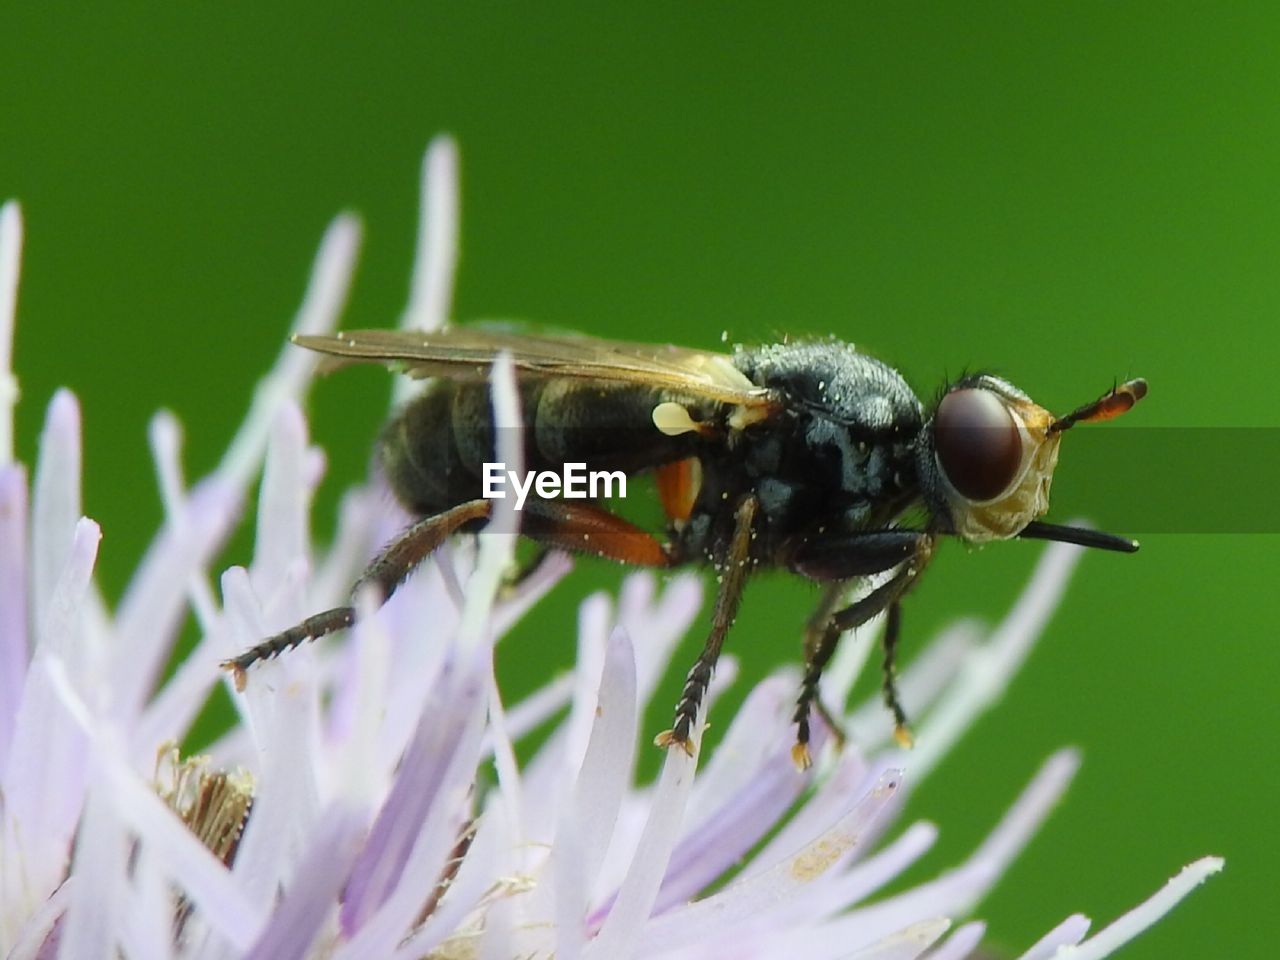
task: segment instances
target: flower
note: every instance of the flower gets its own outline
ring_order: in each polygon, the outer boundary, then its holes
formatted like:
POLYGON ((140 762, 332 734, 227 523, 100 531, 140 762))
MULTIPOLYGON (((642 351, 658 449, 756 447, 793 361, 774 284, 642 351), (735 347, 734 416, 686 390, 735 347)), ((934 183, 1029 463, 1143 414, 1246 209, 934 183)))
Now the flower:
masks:
MULTIPOLYGON (((818 767, 800 774, 790 761, 787 715, 796 679, 786 671, 757 683, 700 774, 684 751, 669 751, 655 783, 633 780, 641 711, 701 601, 696 577, 628 576, 615 603, 596 595, 581 604, 574 669, 507 709, 492 673, 494 642, 568 570, 558 555, 517 586, 500 591, 515 517, 501 514, 477 541, 450 545, 379 609, 373 596, 358 595, 359 620, 346 643, 308 646, 254 669, 235 724, 201 759, 178 760, 173 749, 219 682, 218 661, 310 612, 338 602, 372 549, 404 522, 375 483, 348 494, 331 548, 311 550, 308 503, 324 469, 298 406, 309 379, 306 355, 286 349, 258 391, 246 420, 217 470, 188 488, 182 476, 178 422, 160 413, 150 431, 165 521, 116 609, 108 609, 92 579, 100 529, 80 512, 80 417, 75 397, 63 391, 50 404, 33 481, 12 456, 11 411, 17 393, 9 362, 21 236, 19 209, 10 202, 0 215, 0 948, 11 958, 62 957, 756 957, 963 958, 979 944, 984 925, 966 919, 1064 791, 1079 762, 1070 749, 1053 755, 969 860, 917 887, 884 896, 885 886, 929 849, 937 829, 918 822, 886 841, 903 798, 1001 691, 1053 611, 1076 561, 1076 547, 1049 546, 1020 601, 989 636, 965 625, 942 634, 902 677, 902 693, 922 720, 915 752, 892 748, 889 718, 873 703, 852 712, 860 748, 821 749, 818 767), (254 561, 210 583, 209 567, 262 467, 254 561), (183 614, 191 610, 201 630, 196 648, 162 680, 183 614), (515 743, 562 712, 545 741, 519 762, 515 743)), ((453 146, 440 140, 427 154, 423 233, 407 324, 432 327, 445 317, 456 229, 453 146)), ((1223 862, 1209 857, 1186 867, 1162 892, 1088 940, 1086 918, 1071 916, 1023 956, 1103 957, 1153 922, 1223 862)), ((346 294, 359 228, 344 216, 328 230, 295 330, 332 330, 346 294)), ((848 642, 827 676, 830 702, 843 703, 874 636, 869 628, 848 642)), ((500 364, 492 384, 498 424, 518 423, 512 373, 500 364)), ((733 660, 725 658, 708 701, 734 679, 733 660)))

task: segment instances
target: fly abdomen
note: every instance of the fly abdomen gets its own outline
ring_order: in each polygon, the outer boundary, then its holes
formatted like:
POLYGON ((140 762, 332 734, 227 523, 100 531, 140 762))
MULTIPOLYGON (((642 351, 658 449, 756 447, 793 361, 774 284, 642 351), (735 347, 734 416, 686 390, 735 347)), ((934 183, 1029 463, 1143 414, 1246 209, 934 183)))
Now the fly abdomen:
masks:
MULTIPOLYGON (((523 428, 521 436, 525 470, 561 470, 566 463, 584 463, 587 469, 632 472, 688 456, 697 440, 693 435, 670 436, 659 431, 653 423, 653 408, 667 398, 651 387, 589 383, 568 378, 530 380, 520 385, 523 428)), ((405 508, 418 515, 427 515, 483 495, 485 463, 498 462, 488 385, 480 383, 459 383, 440 380, 429 383, 385 428, 380 443, 381 462, 390 487, 405 508)))

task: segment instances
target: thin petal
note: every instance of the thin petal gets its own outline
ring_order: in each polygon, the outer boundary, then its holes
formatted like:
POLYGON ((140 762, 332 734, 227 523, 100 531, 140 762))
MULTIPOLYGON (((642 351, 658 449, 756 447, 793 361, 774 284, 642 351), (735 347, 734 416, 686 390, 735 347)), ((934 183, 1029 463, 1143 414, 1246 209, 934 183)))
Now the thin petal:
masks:
MULTIPOLYGON (((458 634, 459 647, 465 653, 481 642, 486 623, 491 613, 498 586, 514 555, 515 535, 519 528, 519 518, 514 506, 514 498, 507 497, 493 501, 494 506, 488 523, 479 537, 479 554, 475 570, 468 582, 466 601, 458 634)), ((495 458, 518 475, 523 469, 520 402, 511 358, 502 353, 493 365, 490 381, 496 443, 495 458)))
POLYGON ((357 616, 351 648, 354 658, 354 668, 338 689, 332 693, 333 702, 330 706, 327 750, 331 754, 335 753, 336 791, 360 802, 372 804, 383 795, 389 785, 392 766, 379 763, 378 742, 391 672, 390 641, 383 621, 376 612, 381 600, 375 587, 367 585, 356 598, 357 616))
MULTIPOLYGON (((295 402, 288 400, 282 404, 271 432, 258 502, 254 558, 250 569, 254 590, 268 608, 273 606, 277 591, 282 588, 286 571, 301 561, 309 563, 308 532, 307 527, 310 508, 310 491, 305 472, 307 453, 307 428, 301 412, 295 402)), ((290 611, 283 619, 292 620, 296 611, 290 611)))
POLYGON ((810 774, 798 772, 791 759, 789 747, 782 746, 763 762, 737 795, 690 827, 684 839, 674 852, 655 909, 659 913, 690 899, 737 863, 765 836, 793 805, 811 779, 810 774))
POLYGON ((503 895, 500 882, 495 885, 494 878, 500 876, 500 857, 517 842, 508 829, 510 820, 492 805, 477 821, 475 838, 458 868, 457 874, 437 908, 415 932, 393 954, 392 960, 421 960, 447 940, 472 941, 478 934, 478 928, 484 921, 480 908, 484 899, 503 895))
POLYGON ((966 924, 955 930, 947 940, 928 954, 927 960, 965 960, 977 948, 986 932, 986 923, 979 921, 975 921, 966 924))
POLYGON ((788 756, 793 734, 780 723, 793 699, 795 685, 793 676, 774 675, 757 684, 748 694, 746 700, 731 721, 721 744, 710 756, 694 787, 690 802, 690 816, 694 822, 711 819, 752 785, 763 766, 782 753, 788 753, 786 765, 790 775, 789 780, 803 786, 807 778, 799 776, 788 756))
POLYGON ((922 725, 909 764, 913 783, 918 784, 980 716, 1001 698, 1058 606, 1083 549, 1069 544, 1050 544, 1044 550, 1029 583, 1010 612, 987 643, 968 656, 955 683, 922 725))
POLYGON ((70 877, 28 915, 14 939, 12 948, 6 956, 6 960, 38 960, 65 911, 77 883, 75 877, 70 877))
MULTIPOLYGON (((915 823, 885 848, 841 872, 837 869, 824 883, 815 885, 804 897, 794 898, 787 909, 776 911, 777 924, 801 923, 834 916, 884 889, 931 848, 937 837, 937 828, 928 823, 915 823)), ((845 859, 857 859, 862 850, 874 844, 876 836, 894 813, 891 809, 864 827, 862 842, 845 859)))
POLYGON ((2 806, 5 856, 0 857, 0 902, 8 912, 25 903, 28 908, 51 893, 61 881, 84 800, 87 770, 87 748, 82 732, 67 719, 44 665, 60 656, 76 666, 89 684, 100 687, 103 678, 93 674, 94 652, 84 648, 88 637, 79 628, 81 607, 96 558, 100 532, 96 524, 86 519, 77 526, 63 571, 48 600, 46 624, 42 632, 45 639, 28 672, 15 718, 14 737, 0 790, 5 802, 2 806))
POLYGON ((79 881, 70 900, 61 930, 59 956, 70 958, 113 957, 120 941, 129 883, 127 874, 128 838, 112 805, 104 795, 104 785, 99 782, 90 789, 78 825, 72 871, 79 881))
POLYGON ((81 515, 81 419, 79 405, 74 395, 66 389, 59 389, 49 404, 41 437, 32 503, 32 595, 37 627, 43 621, 55 585, 65 566, 75 526, 81 515))
POLYGON ((319 935, 323 924, 332 913, 364 834, 366 820, 363 812, 339 804, 326 812, 310 835, 306 851, 265 929, 246 956, 246 960, 301 960, 319 935))
POLYGON ((830 829, 794 855, 766 870, 735 881, 717 893, 653 919, 640 936, 644 951, 657 951, 684 943, 702 941, 711 945, 743 928, 769 925, 771 913, 795 898, 806 896, 829 882, 828 874, 851 856, 853 850, 862 843, 869 824, 882 816, 901 783, 901 775, 889 775, 872 788, 830 829))
POLYGON ((111 682, 118 719, 127 727, 142 708, 155 685, 174 642, 186 607, 187 585, 196 572, 204 569, 231 531, 238 507, 239 495, 224 485, 207 481, 196 486, 187 502, 187 517, 181 525, 167 525, 152 542, 124 594, 117 612, 111 682))
MULTIPOLYGON (((187 595, 197 623, 204 634, 197 646, 177 666, 174 672, 147 704, 130 737, 136 756, 150 754, 166 740, 183 738, 206 702, 210 690, 221 674, 218 668, 218 650, 208 634, 219 628, 219 612, 206 571, 200 569, 187 582, 187 595)), ((174 529, 188 522, 188 503, 181 464, 182 430, 177 418, 166 411, 160 411, 151 419, 148 434, 167 526, 174 529)))
POLYGON ((431 814, 456 757, 463 730, 472 716, 482 712, 481 681, 473 675, 452 698, 447 684, 441 684, 423 708, 415 737, 400 763, 396 778, 355 866, 344 899, 341 919, 345 932, 356 933, 397 887, 412 851, 424 833, 424 824, 431 814))
POLYGON ((855 953, 849 954, 849 960, 914 960, 919 957, 934 943, 944 935, 950 926, 950 921, 942 918, 935 918, 917 923, 901 931, 888 936, 878 943, 855 953))
POLYGON ((16 325, 16 308, 23 240, 23 228, 20 205, 15 201, 9 200, 0 209, 0 467, 8 467, 13 461, 13 408, 18 398, 18 383, 12 372, 12 349, 14 332, 16 325))
MULTIPOLYGON (((317 709, 318 695, 308 657, 292 655, 264 664, 240 700, 257 746, 259 772, 253 810, 245 829, 232 870, 249 895, 269 901, 278 885, 289 878, 319 814, 317 709)), ((229 634, 230 643, 240 650, 266 633, 244 568, 231 568, 222 578, 228 618, 234 630, 229 634)))
MULTIPOLYGON (((438 136, 430 144, 422 163, 417 244, 409 300, 399 324, 402 329, 433 330, 441 328, 449 321, 458 253, 459 218, 458 153, 456 142, 449 136, 438 136)), ((402 403, 418 388, 406 379, 397 381, 393 389, 395 405, 402 403)))
POLYGON ((853 948, 922 920, 941 915, 956 916, 968 913, 987 892, 1061 797, 1078 765, 1078 758, 1073 751, 1060 751, 1044 764, 1030 784, 990 835, 964 864, 930 881, 876 904, 852 911, 830 922, 827 926, 831 933, 853 948))
POLYGON ((829 774, 819 780, 817 788, 796 812, 750 861, 743 873, 749 873, 769 867, 806 845, 836 822, 847 811, 850 799, 861 794, 869 782, 868 765, 856 749, 846 748, 829 774))
MULTIPOLYGON (((282 404, 291 399, 298 402, 311 383, 316 356, 286 341, 271 371, 259 383, 247 415, 214 474, 234 490, 245 492, 262 461, 270 429, 282 404)), ((333 330, 347 299, 360 240, 360 224, 354 216, 343 215, 336 218, 327 229, 318 252, 307 291, 292 328, 293 333, 324 334, 333 330)))
POLYGON ((19 464, 0 465, 0 544, 4 545, 0 550, 0 772, 6 768, 16 720, 16 715, 29 658, 27 615, 27 490, 25 469, 19 464))
POLYGON ((558 725, 526 765, 524 778, 530 806, 525 810, 526 824, 539 826, 545 829, 544 840, 549 841, 556 822, 563 785, 579 771, 589 738, 593 720, 592 707, 599 684, 611 617, 611 602, 604 593, 598 592, 587 597, 578 607, 577 642, 571 677, 572 689, 569 714, 565 721, 558 725))
MULTIPOLYGON (((470 674, 460 678, 444 724, 439 714, 424 709, 421 741, 424 749, 407 752, 395 785, 378 818, 386 824, 374 827, 374 834, 352 874, 342 911, 345 917, 358 884, 362 899, 351 907, 367 913, 370 905, 378 907, 337 956, 349 959, 387 955, 404 938, 442 874, 462 826, 470 814, 469 798, 473 787, 485 717, 485 689, 475 663, 470 674), (416 824, 411 846, 403 857, 398 850, 416 824), (429 793, 426 812, 419 807, 423 792, 429 793), (383 898, 377 906, 375 896, 383 898)), ((354 929, 344 920, 344 930, 354 929)))
POLYGON ((610 842, 618 812, 631 779, 638 725, 635 653, 626 632, 619 627, 610 638, 600 679, 600 688, 593 712, 596 718, 581 769, 568 802, 563 805, 551 854, 551 875, 555 882, 556 956, 568 958, 577 956, 586 937, 586 916, 590 896, 610 842))
MULTIPOLYGON (((172 888, 160 865, 145 846, 135 843, 130 851, 129 871, 131 888, 128 905, 121 922, 121 954, 131 960, 172 960, 174 955, 175 899, 172 888)), ((192 922, 189 914, 187 922, 192 922)))
MULTIPOLYGON (((671 853, 680 834, 695 771, 695 759, 678 749, 669 749, 654 793, 647 823, 633 862, 618 892, 617 897, 597 935, 583 955, 608 960, 628 960, 638 948, 637 939, 652 911, 671 853)), ((701 716, 695 730, 695 742, 700 742, 703 729, 701 716)))
POLYGON ((1072 914, 1046 934, 1021 956, 1018 960, 1053 960, 1060 947, 1077 945, 1087 934, 1091 925, 1090 919, 1082 914, 1072 914))
POLYGON ((670 578, 654 605, 650 601, 654 594, 655 576, 647 571, 628 576, 622 586, 618 621, 632 637, 644 637, 644 642, 637 647, 638 693, 641 702, 650 702, 676 647, 686 634, 697 616, 702 602, 702 584, 697 574, 685 573, 670 578))
POLYGON ((1061 947, 1055 956, 1061 960, 1099 960, 1112 954, 1158 921, 1205 880, 1224 869, 1225 861, 1218 857, 1205 857, 1190 864, 1169 880, 1161 890, 1078 946, 1061 947))
POLYGON ((498 636, 503 636, 535 605, 570 572, 573 566, 572 557, 554 550, 542 560, 531 574, 521 579, 511 592, 504 591, 504 596, 496 606, 492 620, 494 633, 498 636))

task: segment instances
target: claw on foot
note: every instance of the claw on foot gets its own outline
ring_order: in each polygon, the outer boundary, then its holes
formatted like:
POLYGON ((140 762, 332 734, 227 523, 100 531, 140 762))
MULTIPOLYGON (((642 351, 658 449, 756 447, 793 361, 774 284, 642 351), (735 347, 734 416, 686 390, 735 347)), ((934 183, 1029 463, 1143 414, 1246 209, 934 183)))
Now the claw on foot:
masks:
POLYGON ((894 739, 898 746, 904 749, 911 749, 914 745, 914 739, 913 735, 908 727, 904 725, 896 725, 893 734, 894 739))
POLYGON ((227 660, 220 663, 220 668, 231 673, 233 685, 236 691, 240 693, 244 692, 247 682, 247 671, 234 660, 227 660))
POLYGON ((695 756, 695 745, 690 737, 678 738, 673 730, 666 730, 657 735, 654 740, 654 744, 661 748, 669 748, 675 746, 683 748, 684 752, 690 757, 695 756))
POLYGON ((797 770, 802 772, 808 770, 812 765, 813 761, 807 744, 798 742, 791 747, 791 758, 797 770))

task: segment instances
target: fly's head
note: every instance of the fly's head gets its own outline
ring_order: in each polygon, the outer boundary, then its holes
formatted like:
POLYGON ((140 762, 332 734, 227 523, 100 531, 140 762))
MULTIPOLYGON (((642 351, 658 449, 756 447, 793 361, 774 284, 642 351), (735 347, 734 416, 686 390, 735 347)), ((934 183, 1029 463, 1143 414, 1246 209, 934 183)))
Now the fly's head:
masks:
POLYGON ((1062 433, 1077 423, 1111 419, 1129 409, 1146 394, 1146 381, 1134 380, 1118 386, 1097 400, 1061 417, 1056 417, 1009 382, 986 373, 963 378, 946 389, 917 445, 916 458, 925 502, 937 520, 966 541, 979 543, 1016 536, 1048 511, 1049 495, 1062 433))

